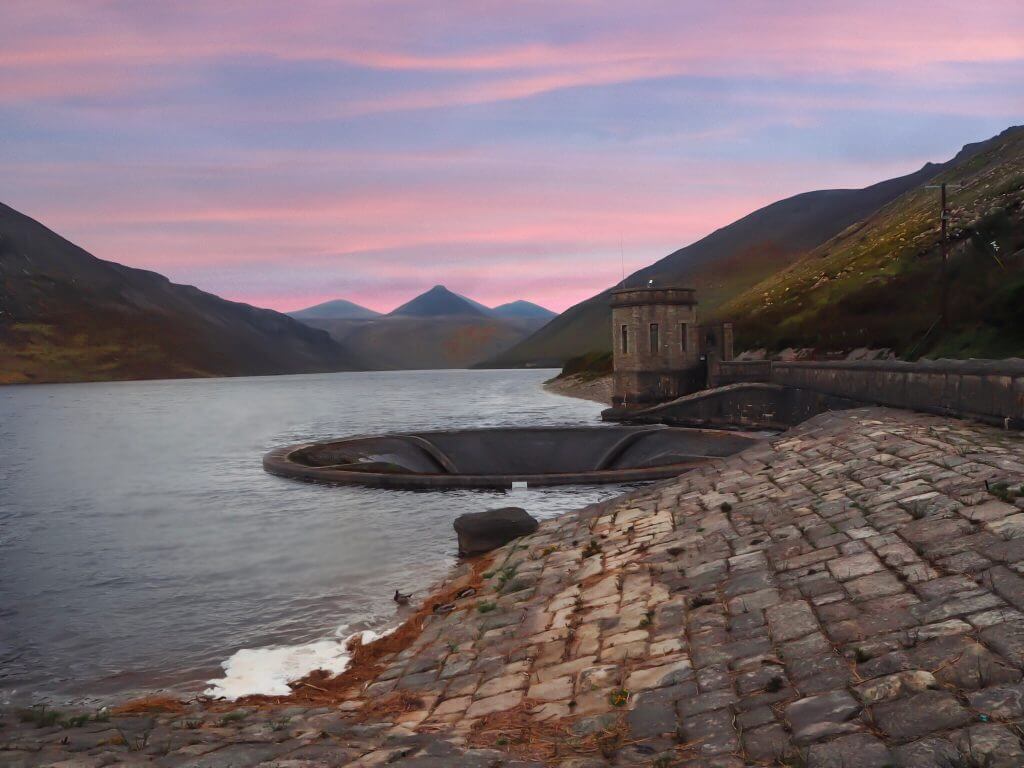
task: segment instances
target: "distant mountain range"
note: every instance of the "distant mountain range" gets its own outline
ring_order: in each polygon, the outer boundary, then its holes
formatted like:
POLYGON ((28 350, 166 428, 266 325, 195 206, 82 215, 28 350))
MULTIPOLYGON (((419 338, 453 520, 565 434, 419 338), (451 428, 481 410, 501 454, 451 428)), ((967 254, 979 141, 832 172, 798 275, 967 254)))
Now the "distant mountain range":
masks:
MULTIPOLYGON (((442 285, 437 285, 388 313, 392 316, 412 316, 421 317, 444 316, 485 316, 534 320, 549 320, 556 317, 556 313, 531 302, 518 300, 491 308, 462 295, 453 292, 442 285)), ((383 316, 383 314, 344 299, 337 299, 287 313, 297 319, 371 319, 383 316)))
POLYGON ((226 300, 189 286, 175 284, 159 274, 100 260, 23 214, 0 203, 0 383, 14 383, 252 375, 350 370, 356 367, 350 355, 326 333, 280 313, 226 300))
MULTIPOLYGON (((983 142, 967 145, 952 160, 861 189, 812 191, 768 205, 629 276, 624 284, 681 284, 698 289, 701 317, 734 321, 738 348, 801 346, 830 350, 886 346, 903 355, 1004 356, 1024 354, 1024 128, 1016 127, 983 142), (945 268, 939 239, 938 192, 930 187, 946 181, 950 186, 950 248, 945 268)), ((491 308, 438 285, 384 315, 340 298, 286 315, 223 299, 150 272, 99 260, 27 216, 0 204, 0 383, 269 374, 368 369, 549 365, 610 346, 609 289, 558 316, 530 302, 516 301, 491 308)))
POLYGON ((504 351, 554 317, 556 313, 526 301, 517 301, 491 308, 437 284, 384 316, 344 300, 332 301, 292 313, 294 317, 314 327, 328 331, 363 367, 373 369, 420 369, 469 367, 504 351), (357 316, 360 311, 369 315, 357 316))
MULTIPOLYGON (((740 321, 743 329, 753 330, 744 317, 734 317, 737 310, 748 314, 763 281, 771 280, 839 235, 910 191, 916 189, 956 165, 967 161, 990 142, 966 146, 954 159, 942 164, 928 164, 912 174, 884 181, 862 189, 823 190, 804 193, 770 204, 626 277, 624 285, 642 285, 652 278, 656 283, 683 285, 697 289, 700 317, 708 319, 727 316, 740 321)), ((523 341, 484 364, 489 366, 558 365, 581 354, 610 351, 610 289, 574 306, 523 341)), ((756 335, 748 334, 737 341, 755 343, 756 335)), ((814 341, 810 332, 801 335, 803 342, 814 341)), ((784 318, 776 316, 773 321, 781 322, 784 318)))

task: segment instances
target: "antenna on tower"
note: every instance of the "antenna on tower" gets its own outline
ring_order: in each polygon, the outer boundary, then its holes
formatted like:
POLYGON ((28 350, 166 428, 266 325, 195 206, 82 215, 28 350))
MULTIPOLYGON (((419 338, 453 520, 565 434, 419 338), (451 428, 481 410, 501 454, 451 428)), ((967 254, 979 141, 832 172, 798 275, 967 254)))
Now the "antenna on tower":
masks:
POLYGON ((625 277, 624 264, 623 239, 621 231, 620 232, 620 256, 621 274, 620 287, 624 287, 624 281, 625 277))

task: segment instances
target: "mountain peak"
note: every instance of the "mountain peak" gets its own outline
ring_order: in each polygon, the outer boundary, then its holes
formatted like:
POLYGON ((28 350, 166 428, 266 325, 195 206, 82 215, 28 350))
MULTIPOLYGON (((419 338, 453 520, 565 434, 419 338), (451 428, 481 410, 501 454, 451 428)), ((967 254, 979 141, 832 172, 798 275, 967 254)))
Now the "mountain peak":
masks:
POLYGON ((344 299, 335 299, 288 313, 292 317, 299 319, 309 319, 313 318, 328 319, 370 319, 381 316, 379 313, 344 299))
POLYGON ((478 316, 487 316, 488 312, 473 303, 469 300, 451 291, 439 284, 392 311, 389 315, 396 316, 413 316, 426 317, 459 315, 478 316))
POLYGON ((541 306, 525 300, 517 300, 494 307, 492 311, 498 317, 532 319, 550 319, 556 316, 556 313, 541 306))

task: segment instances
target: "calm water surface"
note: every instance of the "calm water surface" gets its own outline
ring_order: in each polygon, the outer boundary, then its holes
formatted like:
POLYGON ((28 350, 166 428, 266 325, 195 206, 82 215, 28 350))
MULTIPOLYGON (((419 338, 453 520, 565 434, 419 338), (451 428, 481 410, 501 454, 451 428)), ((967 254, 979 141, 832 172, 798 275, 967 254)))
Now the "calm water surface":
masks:
POLYGON ((295 661, 289 649, 323 653, 351 632, 394 622, 393 590, 424 590, 454 563, 455 547, 451 523, 458 514, 512 502, 543 519, 623 491, 613 486, 541 489, 511 494, 486 491, 408 492, 320 486, 270 476, 261 470, 261 454, 284 443, 395 429, 433 429, 478 426, 598 423, 600 405, 545 393, 539 385, 552 371, 443 371, 368 373, 0 388, 0 701, 97 701, 160 688, 200 690, 224 673, 220 665, 242 649, 282 649, 246 657, 264 677, 295 661))

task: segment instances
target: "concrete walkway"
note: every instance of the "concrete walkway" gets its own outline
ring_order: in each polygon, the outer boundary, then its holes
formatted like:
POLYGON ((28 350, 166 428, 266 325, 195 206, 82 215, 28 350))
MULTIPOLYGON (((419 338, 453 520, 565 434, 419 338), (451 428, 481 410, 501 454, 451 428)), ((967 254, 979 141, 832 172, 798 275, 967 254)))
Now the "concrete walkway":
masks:
POLYGON ((839 768, 898 766, 1019 766, 1024 764, 1024 684, 1024 497, 1016 492, 1024 478, 1024 440, 1022 434, 900 411, 868 409, 826 414, 768 442, 636 494, 566 515, 501 550, 480 592, 458 601, 453 612, 431 617, 414 643, 386 662, 376 679, 339 706, 243 709, 237 714, 194 712, 41 727, 7 716, 0 730, 0 765, 322 766, 603 765, 708 766, 782 765, 839 768))

